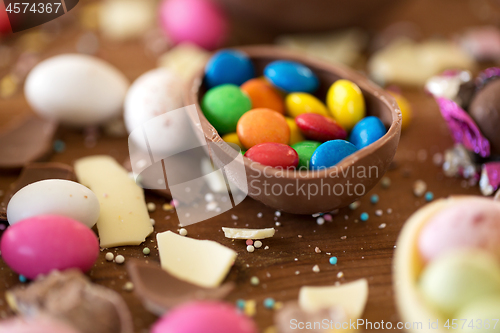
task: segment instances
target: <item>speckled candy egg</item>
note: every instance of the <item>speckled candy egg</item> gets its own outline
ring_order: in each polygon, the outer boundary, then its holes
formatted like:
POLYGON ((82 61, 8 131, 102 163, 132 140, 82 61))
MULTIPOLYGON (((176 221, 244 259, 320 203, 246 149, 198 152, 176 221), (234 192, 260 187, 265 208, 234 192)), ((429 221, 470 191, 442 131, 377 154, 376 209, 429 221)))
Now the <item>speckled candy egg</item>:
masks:
POLYGON ((90 228, 96 224, 100 211, 100 206, 96 195, 87 187, 73 181, 57 179, 50 179, 36 182, 28 185, 19 190, 11 199, 7 207, 7 216, 8 222, 12 225, 22 220, 39 215, 56 215, 65 216, 80 222, 90 228))
POLYGON ((164 0, 159 8, 161 26, 165 32, 174 43, 189 42, 197 45, 206 49, 211 50, 221 46, 227 38, 228 26, 227 19, 223 12, 213 1, 205 0, 164 0))
POLYGON ((112 65, 98 58, 80 54, 63 54, 44 60, 34 67, 27 77, 24 89, 27 100, 33 110, 42 117, 54 119, 66 124, 77 126, 86 126, 100 124, 120 115, 122 111, 123 103, 129 83, 126 77, 112 65))
POLYGON ((46 215, 28 218, 9 227, 4 233, 0 241, 0 249, 3 259, 12 270, 30 279, 34 279, 40 274, 46 274, 53 270, 63 270, 71 268, 76 268, 84 272, 88 271, 94 264, 99 254, 99 244, 96 236, 93 231, 79 222, 67 217, 51 215, 46 215))
POLYGON ((258 331, 256 326, 252 320, 243 314, 238 312, 236 308, 228 304, 221 302, 198 302, 187 304, 179 307, 169 312, 154 325, 151 331, 153 333, 248 333, 257 333, 258 331))
POLYGON ((173 72, 167 69, 159 68, 147 72, 139 77, 132 85, 127 93, 124 110, 124 118, 127 130, 129 134, 138 129, 128 138, 143 151, 147 152, 148 150, 141 127, 143 128, 148 139, 149 147, 159 155, 174 154, 180 151, 184 147, 191 147, 196 146, 194 139, 189 130, 190 126, 190 121, 187 113, 187 109, 183 109, 182 94, 183 80, 173 72))

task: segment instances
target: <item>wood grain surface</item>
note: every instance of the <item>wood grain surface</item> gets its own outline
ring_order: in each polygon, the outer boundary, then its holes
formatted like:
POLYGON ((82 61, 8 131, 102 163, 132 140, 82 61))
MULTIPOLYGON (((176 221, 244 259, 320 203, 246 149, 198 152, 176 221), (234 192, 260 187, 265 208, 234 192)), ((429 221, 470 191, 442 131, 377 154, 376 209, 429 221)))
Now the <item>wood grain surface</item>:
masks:
MULTIPOLYGON (((240 299, 255 299, 258 305, 255 319, 261 331, 272 325, 273 311, 264 308, 262 302, 267 296, 283 302, 297 299, 299 288, 304 285, 331 285, 337 281, 346 282, 365 277, 369 282, 369 299, 363 318, 373 322, 382 320, 396 323, 399 319, 395 305, 391 278, 394 247, 399 232, 406 219, 417 209, 426 203, 424 199, 415 197, 411 188, 417 179, 424 180, 437 199, 452 194, 479 194, 478 187, 468 188, 461 179, 446 178, 440 168, 434 165, 432 158, 435 153, 441 153, 453 143, 433 99, 417 89, 404 89, 403 93, 412 104, 415 115, 410 127, 403 133, 392 169, 386 174, 392 181, 390 188, 385 189, 379 184, 366 196, 360 200, 361 206, 354 210, 342 208, 332 221, 320 226, 311 216, 296 216, 284 213, 276 219, 275 211, 249 198, 229 212, 186 228, 190 237, 198 239, 212 239, 237 251, 238 257, 226 280, 236 282, 237 287, 226 300, 233 302, 240 299), (268 251, 261 248, 249 254, 243 241, 225 239, 220 227, 248 227, 255 228, 274 227, 276 220, 281 223, 274 238, 263 241, 269 247, 268 251), (329 265, 327 251, 338 258, 338 265, 329 265), (375 205, 370 203, 370 194, 378 194, 381 200, 375 205), (371 215, 367 222, 359 222, 359 216, 363 211, 371 215), (260 278, 260 284, 256 286, 249 284, 252 276, 260 278), (319 274, 312 271, 314 264, 320 267, 319 274), (374 216, 377 209, 383 210, 383 216, 374 216), (319 247, 322 252, 317 254, 314 247, 319 247), (343 272, 343 278, 337 278, 338 272, 343 272), (256 216, 262 212, 262 219, 256 216)), ((423 36, 443 35, 449 37, 468 26, 498 22, 498 17, 479 8, 483 1, 453 0, 409 0, 380 17, 374 31, 401 20, 411 20, 420 27, 423 36)), ((92 281, 115 290, 123 296, 132 314, 136 332, 147 332, 157 318, 146 310, 133 292, 122 290, 125 283, 129 281, 124 265, 106 262, 104 250, 89 275, 92 281)), ((66 151, 53 154, 49 160, 71 164, 80 157, 98 154, 111 155, 121 162, 128 158, 127 138, 113 138, 101 133, 94 147, 87 147, 84 142, 84 132, 67 129, 60 131, 59 138, 66 143, 66 151)), ((114 43, 102 41, 97 55, 118 67, 131 81, 156 65, 156 58, 146 53, 141 42, 114 43)), ((158 263, 159 261, 155 238, 156 232, 179 229, 176 213, 163 211, 161 206, 166 200, 153 194, 146 194, 146 200, 157 204, 157 210, 150 215, 156 220, 155 233, 148 238, 144 245, 109 249, 113 253, 158 263), (145 245, 151 248, 151 254, 145 257, 141 251, 145 245)), ((75 52, 76 40, 82 33, 77 24, 70 25, 42 54, 42 58, 65 52, 75 52)), ((21 91, 9 99, 0 99, 0 126, 4 126, 15 117, 30 111, 21 91)), ((0 259, 0 318, 12 315, 3 297, 6 290, 20 283, 17 276, 0 259)), ((269 42, 272 37, 267 33, 236 26, 232 40, 233 44, 269 42)), ((0 173, 0 190, 6 191, 19 173, 0 173)), ((8 72, 8 68, 1 71, 2 76, 8 72)), ((0 43, 15 43, 14 39, 0 43)))

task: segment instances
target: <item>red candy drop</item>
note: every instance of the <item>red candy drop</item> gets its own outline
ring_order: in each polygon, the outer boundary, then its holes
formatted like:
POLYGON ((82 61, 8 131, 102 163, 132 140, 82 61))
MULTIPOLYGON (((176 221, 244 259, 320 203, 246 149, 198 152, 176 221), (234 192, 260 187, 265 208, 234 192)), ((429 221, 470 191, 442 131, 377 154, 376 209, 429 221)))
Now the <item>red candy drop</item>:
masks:
POLYGON ((344 139, 347 137, 347 133, 336 121, 332 119, 319 114, 311 113, 305 113, 296 117, 295 121, 300 130, 308 139, 321 142, 324 142, 337 139, 344 139))
POLYGON ((252 147, 245 153, 245 157, 264 165, 273 167, 290 168, 294 168, 298 165, 299 159, 297 152, 289 146, 284 144, 274 143, 262 143, 252 147))

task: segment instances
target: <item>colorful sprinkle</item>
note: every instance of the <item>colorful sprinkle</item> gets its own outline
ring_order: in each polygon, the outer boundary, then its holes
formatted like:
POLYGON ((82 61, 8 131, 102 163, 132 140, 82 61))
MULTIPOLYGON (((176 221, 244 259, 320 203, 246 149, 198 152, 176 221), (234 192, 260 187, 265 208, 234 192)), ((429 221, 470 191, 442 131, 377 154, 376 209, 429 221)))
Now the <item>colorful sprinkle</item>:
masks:
POLYGON ((260 281, 258 277, 254 276, 252 277, 251 277, 250 281, 251 285, 255 286, 259 285, 260 281))
POLYGON ((115 262, 118 264, 122 264, 126 261, 125 260, 124 256, 120 255, 117 255, 115 259, 115 262))
POLYGON ((416 197, 421 197, 425 192, 427 188, 427 184, 423 181, 421 180, 417 180, 413 185, 413 192, 416 197))
POLYGON ((254 244, 253 240, 249 239, 247 240, 246 241, 246 245, 248 246, 249 245, 253 245, 254 244))
POLYGON ((360 202, 359 201, 355 201, 349 205, 349 207, 351 210, 355 210, 356 209, 360 206, 360 202))
POLYGON ((238 309, 242 310, 246 309, 245 308, 246 301, 242 299, 238 299, 236 302, 236 305, 238 309))
POLYGON ((253 245, 254 245, 255 248, 261 248, 263 244, 262 243, 261 241, 255 241, 253 245))
POLYGON ((149 212, 154 212, 156 210, 156 206, 155 203, 151 202, 150 202, 148 203, 147 204, 147 208, 149 212))
POLYGON ((328 214, 326 214, 322 217, 326 220, 325 221, 331 222, 333 219, 332 215, 328 214))
POLYGON ((23 275, 19 275, 19 280, 21 283, 25 283, 27 282, 27 278, 23 275))
POLYGON ((434 194, 431 192, 429 191, 425 193, 425 200, 428 202, 432 201, 434 198, 434 194))
POLYGON ((245 315, 252 317, 255 315, 256 311, 256 301, 254 300, 248 300, 247 302, 246 300, 244 311, 245 315))
POLYGON ((322 217, 318 217, 316 221, 318 225, 323 225, 325 223, 325 219, 322 217))
POLYGON ((383 177, 381 180, 381 184, 383 188, 389 188, 391 184, 391 182, 390 178, 386 177, 383 177))
POLYGON ((123 290, 128 291, 132 291, 134 289, 134 285, 133 283, 129 281, 128 283, 127 281, 123 287, 123 290))
POLYGON ((263 303, 265 307, 269 309, 273 309, 275 305, 276 302, 275 301, 273 298, 266 298, 263 303))
POLYGON ((150 253, 150 249, 147 247, 145 247, 142 252, 143 252, 144 255, 149 255, 150 253))
POLYGON ((365 212, 363 212, 360 216, 361 221, 367 221, 369 218, 369 214, 365 212))
POLYGON ((329 259, 329 263, 332 265, 336 265, 338 261, 337 257, 334 256, 329 259))
POLYGON ((186 236, 188 235, 188 231, 184 228, 180 228, 182 229, 179 229, 179 234, 182 236, 186 236))
POLYGON ((377 194, 373 194, 370 199, 370 202, 373 204, 375 204, 379 202, 379 196, 377 194))
POLYGON ((174 209, 174 205, 166 203, 162 205, 162 209, 165 211, 170 211, 174 209))
POLYGON ((64 141, 60 140, 55 140, 53 144, 53 149, 55 152, 60 153, 65 151, 66 145, 64 141))
POLYGON ((312 272, 319 273, 320 271, 320 269, 318 265, 314 265, 316 266, 313 266, 312 270, 314 271, 312 272))

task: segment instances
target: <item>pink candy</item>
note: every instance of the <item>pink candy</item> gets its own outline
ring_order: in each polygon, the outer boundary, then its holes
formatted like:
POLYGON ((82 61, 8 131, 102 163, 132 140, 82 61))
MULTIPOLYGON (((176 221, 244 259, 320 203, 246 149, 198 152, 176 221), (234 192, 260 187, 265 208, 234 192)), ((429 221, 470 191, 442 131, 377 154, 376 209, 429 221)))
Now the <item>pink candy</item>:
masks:
POLYGON ((171 38, 174 43, 186 42, 190 42, 209 50, 212 50, 221 46, 224 42, 227 36, 228 28, 227 20, 224 14, 213 2, 206 0, 164 0, 160 8, 160 19, 161 25, 167 35, 171 38))
POLYGON ((429 262, 445 252, 455 249, 468 248, 477 248, 487 250, 500 258, 500 204, 489 199, 478 197, 460 201, 455 205, 445 208, 432 216, 422 230, 418 240, 418 249, 425 262, 429 262))
POLYGON ((0 243, 0 248, 4 262, 17 273, 21 274, 30 279, 34 279, 40 274, 46 274, 53 270, 63 270, 71 268, 77 268, 84 272, 89 270, 95 262, 99 254, 99 246, 97 238, 93 231, 86 226, 79 222, 67 217, 46 215, 28 218, 9 227, 4 233, 0 243))
POLYGON ((181 306, 173 310, 157 321, 152 328, 151 333, 257 333, 258 331, 253 321, 249 318, 237 311, 235 307, 223 302, 196 302, 181 306))

